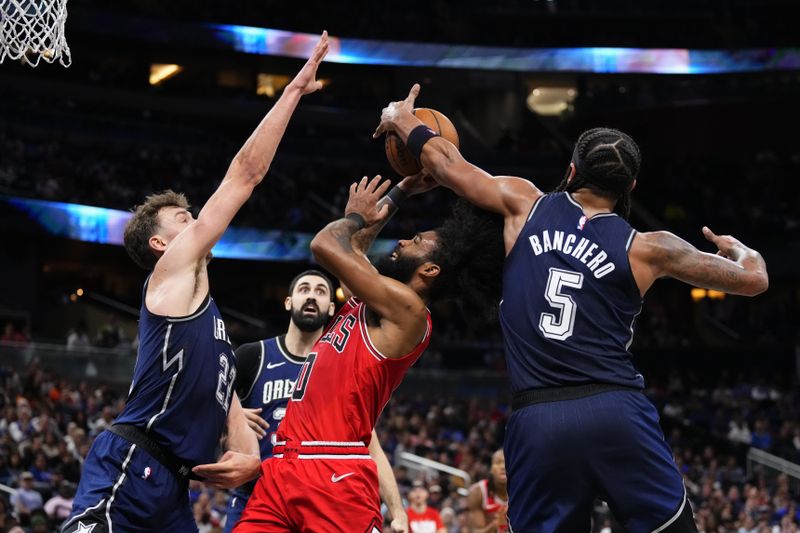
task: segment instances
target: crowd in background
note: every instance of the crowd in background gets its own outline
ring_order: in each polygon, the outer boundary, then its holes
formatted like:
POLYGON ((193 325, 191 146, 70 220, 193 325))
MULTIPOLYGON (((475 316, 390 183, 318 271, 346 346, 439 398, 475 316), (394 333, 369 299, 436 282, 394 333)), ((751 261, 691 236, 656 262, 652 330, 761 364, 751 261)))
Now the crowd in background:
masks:
MULTIPOLYGON (((667 438, 683 476, 702 533, 794 533, 800 521, 798 481, 758 468, 749 473, 743 456, 750 445, 797 461, 800 439, 797 433, 797 395, 782 385, 764 382, 750 383, 743 379, 733 386, 699 387, 675 373, 655 380, 647 392, 661 412, 667 438), (699 413, 711 413, 714 425, 699 413)), ((0 491, 0 531, 51 532, 68 514, 83 461, 94 438, 111 424, 124 405, 124 396, 106 385, 68 382, 34 362, 21 373, 2 366, 0 373, 0 484, 18 491, 13 496, 0 491)), ((397 394, 386 407, 376 427, 388 456, 394 460, 396 477, 404 497, 419 484, 428 488, 430 506, 438 510, 448 533, 467 533, 467 506, 463 479, 430 471, 416 471, 397 462, 401 452, 408 452, 467 471, 473 481, 488 478, 492 451, 501 447, 509 406, 496 399, 397 394)), ((190 488, 196 520, 201 532, 219 531, 224 522, 227 494, 193 482, 190 488)), ((597 501, 593 532, 619 530, 607 506, 597 501)))

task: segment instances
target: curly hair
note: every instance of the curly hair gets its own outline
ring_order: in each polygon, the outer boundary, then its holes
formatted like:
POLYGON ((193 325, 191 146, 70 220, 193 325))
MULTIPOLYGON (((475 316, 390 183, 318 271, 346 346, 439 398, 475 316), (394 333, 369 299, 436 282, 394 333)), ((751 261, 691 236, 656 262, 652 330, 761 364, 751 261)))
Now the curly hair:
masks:
POLYGON ((624 132, 611 128, 593 128, 582 133, 576 143, 572 161, 576 168, 576 174, 571 182, 567 182, 568 174, 557 188, 557 191, 573 192, 581 188, 588 188, 598 195, 612 198, 617 200, 614 211, 621 216, 627 219, 630 213, 631 199, 631 189, 641 167, 641 154, 637 145, 631 137, 624 132))
POLYGON ((502 288, 502 274, 505 255, 503 235, 503 217, 478 208, 460 198, 453 206, 452 213, 436 231, 439 244, 429 259, 441 267, 441 272, 432 286, 430 296, 432 301, 454 301, 468 320, 489 321, 496 319, 502 288))

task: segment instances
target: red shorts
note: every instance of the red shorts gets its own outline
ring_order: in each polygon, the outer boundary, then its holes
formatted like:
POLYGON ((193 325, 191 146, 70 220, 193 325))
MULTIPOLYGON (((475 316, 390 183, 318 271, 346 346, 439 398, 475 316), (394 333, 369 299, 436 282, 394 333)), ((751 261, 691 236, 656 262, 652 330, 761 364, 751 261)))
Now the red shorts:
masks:
POLYGON ((234 529, 234 533, 286 533, 381 533, 383 520, 380 510, 379 486, 376 463, 370 458, 367 447, 317 446, 275 446, 273 456, 262 463, 261 474, 240 520, 234 529))

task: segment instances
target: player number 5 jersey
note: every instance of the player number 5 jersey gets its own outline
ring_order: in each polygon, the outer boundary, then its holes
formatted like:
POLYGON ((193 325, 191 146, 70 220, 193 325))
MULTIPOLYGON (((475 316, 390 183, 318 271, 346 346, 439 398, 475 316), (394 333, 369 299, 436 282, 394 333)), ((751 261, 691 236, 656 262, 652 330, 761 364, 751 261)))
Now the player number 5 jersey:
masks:
POLYGON ((612 213, 602 213, 587 219, 581 206, 566 191, 540 196, 505 262, 500 317, 513 392, 548 387, 603 383, 642 388, 643 379, 633 366, 629 349, 632 340, 635 320, 641 310, 642 300, 631 271, 627 253, 636 234, 626 220, 612 213))

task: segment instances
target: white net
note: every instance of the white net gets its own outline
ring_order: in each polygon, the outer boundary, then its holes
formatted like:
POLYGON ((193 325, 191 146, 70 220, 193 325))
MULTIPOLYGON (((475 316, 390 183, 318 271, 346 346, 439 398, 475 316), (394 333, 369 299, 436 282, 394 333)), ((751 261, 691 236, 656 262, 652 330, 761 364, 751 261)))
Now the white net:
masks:
POLYGON ((51 63, 57 61, 66 68, 71 64, 71 57, 64 30, 67 16, 67 0, 0 0, 0 64, 6 59, 20 60, 34 67, 42 60, 51 63))

